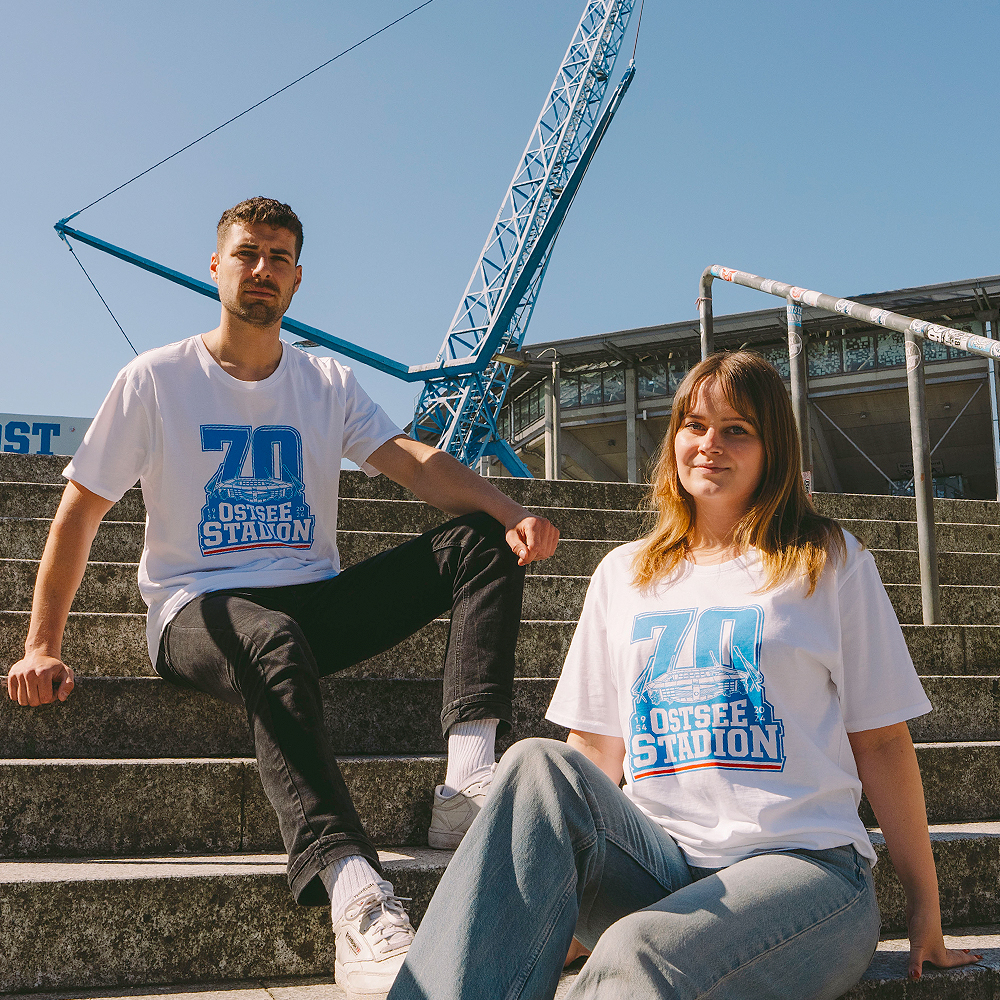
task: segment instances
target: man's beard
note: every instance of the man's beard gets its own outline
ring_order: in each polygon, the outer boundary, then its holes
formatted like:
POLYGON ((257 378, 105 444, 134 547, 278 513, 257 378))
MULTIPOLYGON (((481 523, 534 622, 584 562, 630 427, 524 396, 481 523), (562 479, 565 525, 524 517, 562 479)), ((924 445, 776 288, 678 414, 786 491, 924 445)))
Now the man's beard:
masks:
POLYGON ((251 325, 265 327, 270 326, 281 319, 290 304, 291 294, 284 302, 278 297, 269 300, 251 299, 243 299, 238 294, 234 301, 223 301, 223 305, 227 311, 251 325))

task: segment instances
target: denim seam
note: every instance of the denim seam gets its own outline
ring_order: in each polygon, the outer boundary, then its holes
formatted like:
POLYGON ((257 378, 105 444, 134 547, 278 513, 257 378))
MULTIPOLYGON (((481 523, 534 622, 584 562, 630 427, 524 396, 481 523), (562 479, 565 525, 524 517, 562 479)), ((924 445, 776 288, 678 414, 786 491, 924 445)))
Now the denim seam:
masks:
POLYGON ((764 958, 776 952, 790 944, 805 933, 815 930, 830 920, 855 906, 867 893, 867 887, 857 892, 855 896, 840 907, 805 927, 795 932, 777 944, 761 952, 746 962, 742 963, 722 976, 705 991, 699 994, 699 1000, 710 997, 720 985, 735 974, 748 968, 764 958))
POLYGON ((524 963, 522 975, 517 978, 506 995, 507 1000, 517 1000, 521 995, 524 987, 534 970, 539 957, 550 937, 569 900, 574 894, 573 884, 576 880, 576 870, 574 866, 572 875, 564 881, 565 888, 556 905, 551 909, 549 919, 539 934, 536 947, 528 960, 524 963))

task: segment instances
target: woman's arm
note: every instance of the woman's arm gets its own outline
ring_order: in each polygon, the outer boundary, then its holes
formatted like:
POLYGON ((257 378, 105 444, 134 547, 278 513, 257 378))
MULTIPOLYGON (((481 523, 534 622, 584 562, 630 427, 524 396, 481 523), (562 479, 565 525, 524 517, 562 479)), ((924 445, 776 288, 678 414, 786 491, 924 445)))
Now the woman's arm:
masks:
POLYGON ((894 867, 906 895, 906 913, 910 943, 909 975, 912 980, 920 977, 924 960, 943 968, 972 964, 983 956, 946 948, 943 938, 937 880, 928 831, 923 790, 915 752, 906 722, 890 726, 848 734, 863 787, 881 828, 894 867))
POLYGON ((624 774, 625 743, 622 738, 604 736, 575 730, 571 730, 567 738, 567 744, 584 755, 599 767, 616 785, 620 785, 624 774))

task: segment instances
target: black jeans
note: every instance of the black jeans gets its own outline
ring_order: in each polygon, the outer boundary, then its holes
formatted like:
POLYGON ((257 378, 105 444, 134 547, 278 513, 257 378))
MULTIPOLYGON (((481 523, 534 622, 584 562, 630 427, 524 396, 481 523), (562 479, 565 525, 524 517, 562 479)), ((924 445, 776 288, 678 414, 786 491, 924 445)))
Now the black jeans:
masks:
POLYGON ((215 591, 190 601, 163 630, 156 666, 157 673, 177 685, 192 687, 245 708, 252 732, 262 784, 275 810, 288 856, 288 881, 298 903, 320 905, 328 900, 318 872, 340 858, 359 853, 381 872, 377 852, 364 831, 329 745, 318 679, 386 650, 451 609, 451 623, 444 668, 443 733, 458 721, 499 718, 501 733, 510 726, 514 654, 520 620, 524 572, 507 544, 503 527, 486 514, 473 514, 456 519, 322 581, 293 586, 215 591))

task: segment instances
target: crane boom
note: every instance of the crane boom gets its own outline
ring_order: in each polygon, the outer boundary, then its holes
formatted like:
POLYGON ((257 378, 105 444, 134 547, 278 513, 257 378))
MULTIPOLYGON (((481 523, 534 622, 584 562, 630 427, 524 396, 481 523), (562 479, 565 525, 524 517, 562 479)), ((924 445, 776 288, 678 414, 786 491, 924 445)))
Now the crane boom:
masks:
MULTIPOLYGON (((589 0, 552 85, 436 360, 439 366, 462 360, 486 362, 480 371, 460 376, 429 377, 418 400, 410 436, 433 442, 468 465, 474 465, 491 444, 500 443, 496 424, 513 369, 492 356, 521 346, 558 231, 590 161, 635 72, 632 64, 602 116, 600 110, 635 0, 589 0)), ((517 475, 527 472, 507 449, 494 449, 517 475)))

